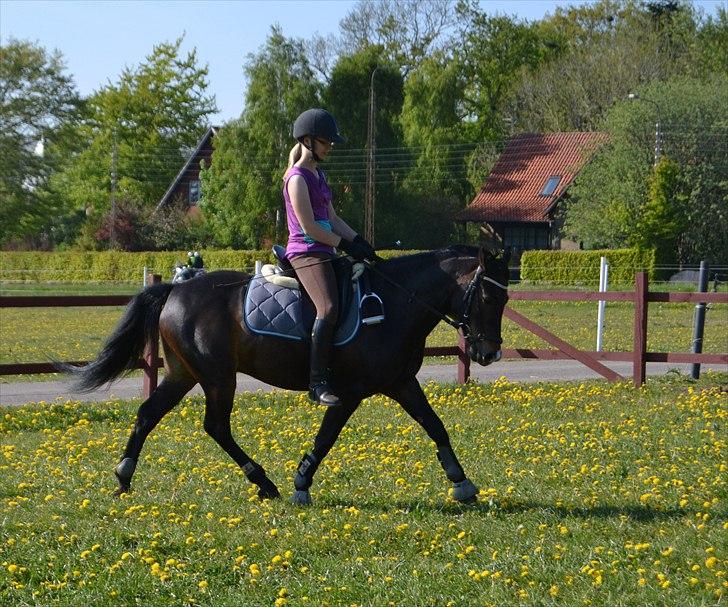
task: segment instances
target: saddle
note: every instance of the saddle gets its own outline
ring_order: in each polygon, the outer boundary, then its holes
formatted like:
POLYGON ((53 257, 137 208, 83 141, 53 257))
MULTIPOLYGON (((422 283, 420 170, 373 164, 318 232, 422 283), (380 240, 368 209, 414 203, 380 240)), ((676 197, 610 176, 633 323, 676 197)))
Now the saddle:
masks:
MULTIPOLYGON (((272 248, 278 260, 278 265, 269 264, 262 266, 260 273, 255 275, 249 284, 245 296, 243 317, 246 326, 252 333, 308 342, 315 317, 315 307, 295 277, 295 272, 285 256, 285 249, 277 245, 272 248)), ((352 341, 357 335, 361 325, 376 324, 384 319, 380 298, 368 289, 368 280, 362 278, 365 269, 363 264, 351 262, 348 257, 337 257, 331 261, 337 279, 339 302, 339 311, 334 338, 334 346, 342 346, 352 341), (375 298, 380 304, 375 314, 369 314, 368 298, 375 298)))
POLYGON ((174 272, 171 283, 175 284, 184 282, 205 274, 207 272, 202 268, 193 268, 186 266, 179 265, 174 267, 173 272, 174 272))

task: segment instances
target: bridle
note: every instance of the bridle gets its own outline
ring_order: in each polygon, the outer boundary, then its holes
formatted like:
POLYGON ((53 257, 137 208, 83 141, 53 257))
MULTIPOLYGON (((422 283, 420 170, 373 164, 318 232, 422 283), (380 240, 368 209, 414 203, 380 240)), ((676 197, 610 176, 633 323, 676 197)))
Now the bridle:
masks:
POLYGON ((479 266, 476 271, 465 292, 463 299, 461 312, 459 321, 450 324, 462 332, 465 339, 469 345, 480 343, 487 341, 501 345, 503 340, 499 337, 493 337, 483 333, 472 334, 470 331, 469 323, 470 319, 470 312, 474 298, 480 285, 481 280, 488 282, 497 286, 507 292, 507 286, 485 275, 483 267, 479 266))
POLYGON ((469 327, 470 311, 476 293, 482 280, 493 284, 507 292, 508 287, 484 274, 484 269, 479 265, 464 294, 459 319, 452 319, 418 297, 414 291, 410 291, 377 269, 374 265, 367 263, 368 268, 393 286, 407 293, 409 300, 417 303, 457 330, 462 332, 465 339, 469 345, 489 341, 500 345, 503 340, 499 337, 492 337, 482 333, 472 334, 469 327))

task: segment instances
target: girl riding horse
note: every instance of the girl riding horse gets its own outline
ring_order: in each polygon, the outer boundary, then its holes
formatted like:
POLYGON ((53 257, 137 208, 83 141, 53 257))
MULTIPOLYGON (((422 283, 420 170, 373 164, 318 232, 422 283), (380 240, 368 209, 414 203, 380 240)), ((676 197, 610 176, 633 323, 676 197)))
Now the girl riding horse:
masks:
POLYGON ((338 406, 341 399, 331 390, 329 362, 332 354, 335 326, 339 311, 336 279, 331 262, 338 247, 359 261, 366 259, 375 260, 377 256, 372 246, 360 236, 334 211, 331 192, 324 174, 317 165, 324 161, 334 144, 344 142, 334 117, 324 109, 309 109, 297 117, 293 129, 293 135, 298 141, 289 154, 289 166, 284 178, 284 196, 289 234, 285 255, 295 270, 298 278, 316 307, 316 317, 311 331, 309 397, 313 402, 327 406, 338 406))

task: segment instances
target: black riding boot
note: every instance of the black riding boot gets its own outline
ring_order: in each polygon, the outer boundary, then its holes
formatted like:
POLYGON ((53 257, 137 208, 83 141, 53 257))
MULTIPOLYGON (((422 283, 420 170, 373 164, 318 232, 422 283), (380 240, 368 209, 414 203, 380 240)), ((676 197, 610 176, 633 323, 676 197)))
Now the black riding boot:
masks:
POLYGON ((339 398, 333 393, 329 384, 329 363, 333 345, 334 325, 326 320, 317 318, 314 322, 311 337, 311 353, 309 398, 315 403, 327 406, 336 406, 340 404, 339 398))

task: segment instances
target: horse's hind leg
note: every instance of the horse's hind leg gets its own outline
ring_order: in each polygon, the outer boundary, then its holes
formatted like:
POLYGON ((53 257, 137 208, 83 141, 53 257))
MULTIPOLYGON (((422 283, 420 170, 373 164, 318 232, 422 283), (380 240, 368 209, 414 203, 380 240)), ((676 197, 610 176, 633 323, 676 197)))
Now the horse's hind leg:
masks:
POLYGON ((203 386, 206 397, 206 411, 204 421, 204 429, 242 469, 249 481, 253 483, 259 487, 258 495, 261 499, 281 497, 278 488, 268 477, 263 467, 250 458, 239 446, 232 435, 230 421, 235 391, 235 378, 234 373, 230 381, 220 381, 214 384, 206 382, 203 386))
POLYGON ((306 453, 299 463, 294 480, 295 492, 291 499, 292 503, 298 505, 310 505, 312 501, 310 496, 309 489, 312 484, 314 475, 323 458, 329 453, 344 426, 360 402, 343 400, 340 406, 327 408, 319 430, 314 441, 314 446, 311 453, 306 453))
POLYGON ((168 376, 164 378, 148 399, 143 402, 138 411, 136 420, 121 461, 115 468, 115 474, 119 484, 117 495, 129 491, 132 477, 134 473, 142 447, 148 435, 165 415, 179 403, 182 398, 196 383, 192 378, 185 378, 168 376))
POLYGON ((435 442, 437 449, 437 457, 446 474, 447 478, 453 483, 453 498, 460 502, 471 502, 477 499, 478 488, 468 479, 451 446, 448 434, 441 420, 429 403, 417 379, 413 377, 386 391, 386 395, 397 401, 411 417, 421 425, 431 439, 435 442))

